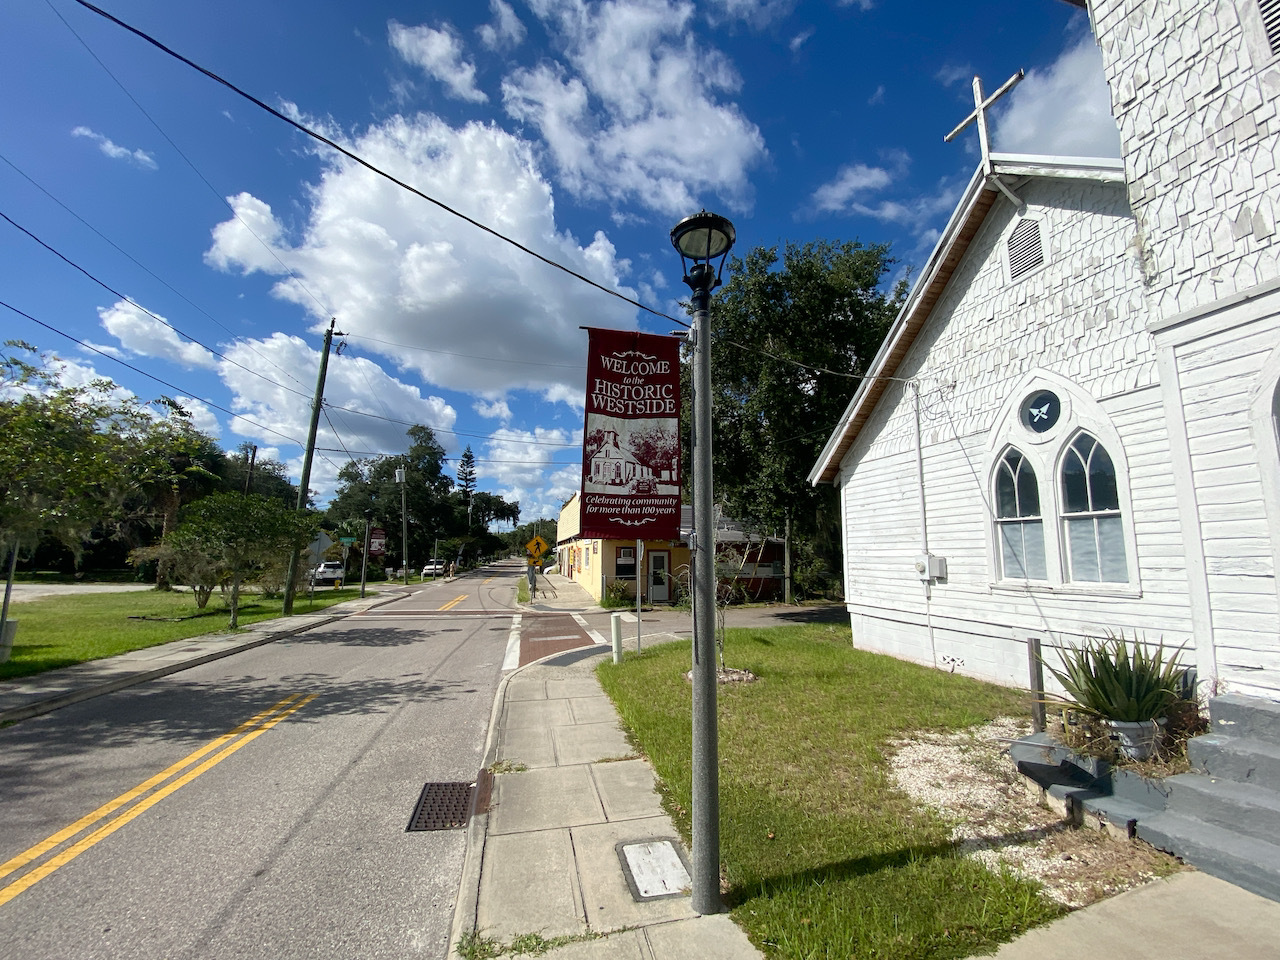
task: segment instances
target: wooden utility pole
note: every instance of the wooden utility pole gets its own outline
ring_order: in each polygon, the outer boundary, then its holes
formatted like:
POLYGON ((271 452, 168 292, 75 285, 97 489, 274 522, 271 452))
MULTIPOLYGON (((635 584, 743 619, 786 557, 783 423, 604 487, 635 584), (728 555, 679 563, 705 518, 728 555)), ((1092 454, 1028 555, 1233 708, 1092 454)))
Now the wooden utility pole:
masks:
MULTIPOLYGON (((310 422, 296 507, 297 510, 304 510, 307 505, 310 478, 319 419, 322 407, 328 360, 333 337, 336 319, 332 318, 325 334, 310 422)), ((290 557, 284 595, 282 614, 286 616, 291 615, 295 591, 299 550, 295 547, 290 557)))

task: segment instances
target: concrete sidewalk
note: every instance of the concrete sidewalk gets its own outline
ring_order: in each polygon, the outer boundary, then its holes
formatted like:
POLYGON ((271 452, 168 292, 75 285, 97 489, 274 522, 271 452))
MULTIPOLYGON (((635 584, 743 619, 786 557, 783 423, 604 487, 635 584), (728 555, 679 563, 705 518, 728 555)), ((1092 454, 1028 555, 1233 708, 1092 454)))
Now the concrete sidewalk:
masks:
MULTIPOLYGON (((686 894, 654 900, 636 899, 618 847, 662 839, 680 846, 673 824, 661 809, 650 764, 635 755, 622 734, 617 714, 595 677, 595 668, 611 651, 598 645, 531 664, 506 676, 496 698, 484 766, 495 770, 489 809, 473 818, 451 943, 470 934, 505 942, 526 934, 578 938, 545 954, 555 959, 622 958, 629 960, 681 960, 761 957, 742 931, 725 915, 697 917, 686 894)), ((1186 871, 1084 908, 1000 947, 995 960, 1072 960, 1083 955, 1115 954, 1130 960, 1162 960, 1172 952, 1191 950, 1203 960, 1277 960, 1280 905, 1204 873, 1186 871)), ((586 613, 604 613, 583 587, 555 574, 542 577, 552 589, 529 605, 532 610, 586 613)), ((643 645, 685 638, 654 630, 643 645)), ((634 619, 624 633, 624 648, 635 649, 634 619)))
MULTIPOLYGON (((727 915, 700 917, 690 908, 688 858, 672 822, 662 809, 650 764, 635 755, 623 734, 617 715, 595 676, 595 666, 611 652, 598 646, 558 655, 522 668, 504 679, 497 694, 484 766, 495 771, 489 808, 473 817, 451 944, 470 934, 507 943, 525 934, 576 939, 545 954, 557 960, 591 958, 740 960, 762 956, 727 915)), ((677 638, 668 634, 650 638, 654 643, 677 638)))
MULTIPOLYGON (((214 634, 172 642, 0 683, 0 723, 19 721, 203 664, 297 634, 402 596, 402 587, 381 584, 364 598, 348 600, 313 614, 304 614, 252 624, 234 633, 214 634)), ((21 605, 10 607, 13 618, 21 621, 21 605)))

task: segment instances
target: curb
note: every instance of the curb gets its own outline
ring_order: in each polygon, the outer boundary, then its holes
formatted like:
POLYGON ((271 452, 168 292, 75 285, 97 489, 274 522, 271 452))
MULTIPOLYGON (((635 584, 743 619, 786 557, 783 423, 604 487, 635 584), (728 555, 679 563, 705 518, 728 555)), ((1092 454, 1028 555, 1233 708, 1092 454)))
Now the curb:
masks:
MULTIPOLYGON (((446 957, 462 958, 456 951, 458 942, 465 933, 479 933, 476 928, 483 855, 486 842, 489 814, 487 810, 472 817, 467 827, 467 843, 459 889, 446 957)), ((481 769, 485 771, 496 762, 498 723, 510 680, 526 670, 571 652, 596 649, 600 646, 594 643, 566 651, 559 651, 512 670, 502 678, 496 691, 481 769)))
POLYGON ((324 616, 320 620, 254 639, 229 648, 161 667, 121 677, 61 694, 28 704, 0 711, 0 723, 13 723, 51 712, 55 710, 218 660, 279 640, 289 638, 315 628, 329 624, 366 611, 399 598, 394 597, 371 604, 362 610, 324 616))

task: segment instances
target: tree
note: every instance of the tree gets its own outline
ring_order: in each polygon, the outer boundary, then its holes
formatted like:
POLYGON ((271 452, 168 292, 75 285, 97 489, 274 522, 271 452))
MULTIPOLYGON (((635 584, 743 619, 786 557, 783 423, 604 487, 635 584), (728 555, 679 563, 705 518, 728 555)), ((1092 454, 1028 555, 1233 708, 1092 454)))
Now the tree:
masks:
POLYGON ((709 314, 712 335, 713 445, 716 495, 732 518, 766 530, 781 530, 790 523, 792 533, 834 553, 838 513, 834 487, 811 487, 806 477, 884 338, 906 292, 905 280, 889 294, 880 287, 892 263, 887 246, 817 241, 801 245, 787 244, 780 258, 777 248, 757 248, 729 264, 729 279, 714 297, 709 314))
POLYGON ((403 557, 401 491, 394 472, 401 467, 406 471, 405 499, 409 517, 409 556, 428 557, 436 537, 452 536, 457 530, 454 506, 450 496, 451 481, 443 472, 445 455, 433 432, 425 426, 413 426, 407 432, 411 443, 405 456, 382 456, 352 461, 340 468, 338 490, 326 514, 326 522, 332 527, 355 522, 362 531, 367 510, 375 525, 384 527, 388 536, 388 554, 403 557))
POLYGON ((469 497, 473 494, 476 488, 477 478, 475 457, 469 444, 460 458, 456 473, 457 479, 456 486, 469 497))
POLYGON ((225 489, 249 493, 256 493, 280 500, 291 506, 297 504, 298 488, 289 480, 286 465, 273 458, 256 456, 250 443, 241 443, 235 452, 226 456, 223 471, 225 489), (253 472, 250 477, 250 464, 253 472))
POLYGON ((132 398, 122 398, 109 380, 96 380, 84 386, 63 387, 50 357, 37 354, 34 361, 21 357, 22 352, 35 353, 35 348, 19 341, 8 341, 0 358, 0 547, 8 559, 5 598, 0 621, 6 616, 14 563, 20 551, 33 549, 42 537, 54 537, 79 558, 92 530, 121 515, 136 484, 131 455, 135 439, 151 420, 145 405, 132 398))
POLYGON ((261 495, 228 492, 210 495, 189 505, 170 545, 179 545, 195 554, 220 557, 223 576, 231 583, 229 628, 237 628, 240 588, 247 575, 258 567, 287 554, 299 544, 312 540, 319 528, 318 516, 308 511, 297 511, 280 502, 261 495))
POLYGON ((214 589, 222 583, 226 572, 222 556, 221 545, 211 541, 191 526, 179 526, 172 531, 158 544, 136 549, 129 554, 129 561, 136 566, 151 563, 156 564, 157 574, 167 582, 185 585, 191 588, 198 609, 204 609, 214 589))
MULTIPOLYGON (((159 404, 167 411, 167 416, 153 420, 144 430, 135 449, 133 462, 138 484, 147 499, 147 508, 161 518, 160 535, 162 539, 176 528, 180 507, 223 487, 226 456, 215 440, 192 426, 189 414, 176 402, 163 397, 159 404)), ((168 589, 169 585, 163 567, 157 567, 156 588, 168 589)))

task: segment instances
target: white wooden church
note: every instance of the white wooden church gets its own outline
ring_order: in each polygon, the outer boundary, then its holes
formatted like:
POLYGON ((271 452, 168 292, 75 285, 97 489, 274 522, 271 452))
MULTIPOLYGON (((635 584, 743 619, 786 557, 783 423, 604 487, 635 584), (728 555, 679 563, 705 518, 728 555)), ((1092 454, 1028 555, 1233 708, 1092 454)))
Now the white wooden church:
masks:
POLYGON ((1124 159, 1117 161, 999 154, 986 150, 983 105, 975 109, 984 157, 914 289, 809 477, 839 487, 843 513, 844 585, 855 645, 1020 687, 1028 683, 1028 640, 1035 637, 1049 650, 1110 631, 1183 645, 1205 693, 1231 692, 1280 701, 1280 265, 1280 114, 1280 0, 1088 0, 1089 18, 1103 58, 1124 159))

